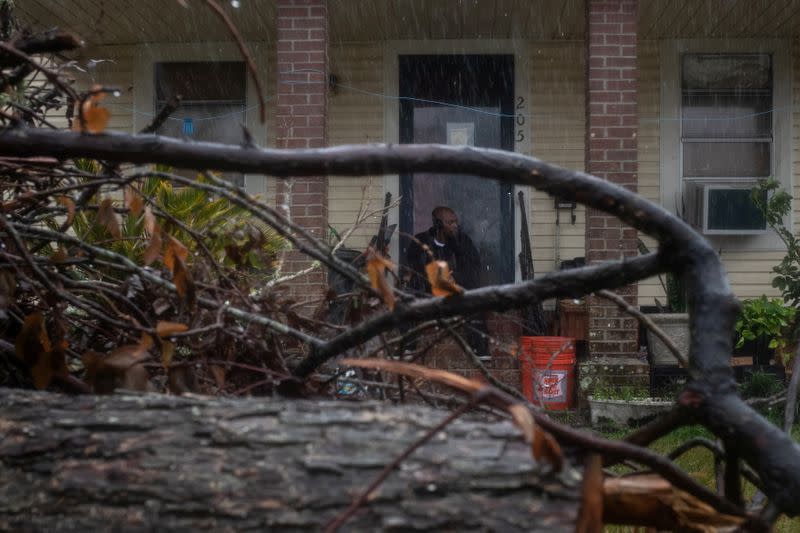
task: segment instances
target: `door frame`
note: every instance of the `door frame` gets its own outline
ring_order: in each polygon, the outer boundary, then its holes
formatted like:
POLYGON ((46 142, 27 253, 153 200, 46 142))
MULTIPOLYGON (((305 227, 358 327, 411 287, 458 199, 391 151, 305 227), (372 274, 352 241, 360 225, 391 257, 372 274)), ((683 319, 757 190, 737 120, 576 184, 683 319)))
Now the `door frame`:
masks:
MULTIPOLYGON (((512 184, 498 183, 500 219, 500 264, 491 265, 501 278, 500 283, 514 282, 514 251, 513 246, 515 201, 512 184)), ((432 68, 436 69, 437 61, 442 62, 463 58, 465 66, 470 59, 486 58, 497 63, 491 66, 501 69, 505 78, 507 72, 514 80, 514 56, 510 54, 426 54, 422 55, 401 55, 400 58, 416 58, 420 61, 432 62, 432 68)), ((405 173, 400 175, 400 230, 406 234, 413 234, 423 229, 414 227, 413 207, 414 201, 414 173, 405 173)), ((410 102, 406 100, 400 102, 400 142, 410 142, 408 138, 413 137, 413 110, 415 106, 410 102)), ((513 150, 516 125, 514 117, 501 119, 499 144, 501 149, 513 150)), ((514 115, 514 86, 504 87, 493 95, 501 98, 501 113, 514 115)), ((410 240, 401 234, 398 240, 401 246, 410 244, 410 240)), ((467 216, 463 206, 454 206, 461 216, 467 216)), ((457 99, 451 103, 458 105, 470 105, 465 101, 457 99)), ((495 71, 487 72, 482 75, 495 76, 495 71)), ((484 66, 488 69, 492 67, 488 65, 473 65, 478 68, 484 66)), ((438 98, 426 93, 423 98, 438 98)), ((397 258, 399 263, 404 263, 402 255, 397 258)), ((411 85, 425 85, 418 80, 411 85)), ((430 221, 426 216, 424 227, 430 221)), ((443 96, 444 99, 451 100, 450 96, 443 96)), ((491 210, 493 205, 487 204, 487 208, 491 210)), ((449 205, 447 201, 440 204, 449 205)), ((472 235, 473 240, 477 237, 472 235)))
MULTIPOLYGON (((391 144, 399 143, 400 125, 400 104, 396 97, 399 93, 399 56, 404 55, 455 55, 459 54, 490 55, 514 55, 514 99, 521 95, 527 103, 527 109, 531 108, 531 95, 529 79, 530 65, 527 41, 520 39, 509 40, 438 40, 384 41, 384 93, 389 97, 384 99, 384 141, 391 144)), ((522 191, 525 196, 525 207, 528 219, 532 220, 530 211, 532 190, 530 186, 514 186, 513 196, 514 206, 514 223, 512 232, 514 236, 514 259, 518 256, 521 246, 520 227, 521 219, 518 207, 517 192, 522 191)), ((514 152, 532 154, 531 125, 528 121, 525 126, 525 134, 523 140, 514 142, 514 152)), ((393 200, 400 196, 400 180, 398 174, 383 176, 383 190, 392 194, 393 200)), ((392 239, 390 246, 390 255, 398 261, 400 256, 399 239, 392 239)), ((389 223, 400 224, 400 210, 399 206, 389 211, 389 223)), ((514 260, 514 282, 521 281, 519 262, 514 260)))

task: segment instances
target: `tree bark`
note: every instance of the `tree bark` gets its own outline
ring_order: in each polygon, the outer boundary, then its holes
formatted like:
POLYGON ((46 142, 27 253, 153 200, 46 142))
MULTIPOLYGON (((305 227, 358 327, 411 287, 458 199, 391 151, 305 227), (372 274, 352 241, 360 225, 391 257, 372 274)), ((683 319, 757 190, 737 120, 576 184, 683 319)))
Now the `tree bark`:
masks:
MULTIPOLYGON (((77 531, 116 530, 133 531, 260 530, 281 531, 318 530, 347 507, 384 466, 448 414, 421 407, 366 403, 270 399, 233 400, 144 395, 119 395, 102 397, 72 396, 0 388, 0 531, 77 531)), ((344 530, 434 530, 573 531, 577 513, 580 484, 568 474, 554 475, 535 463, 518 430, 507 422, 485 422, 471 416, 457 421, 414 453, 378 490, 374 497, 345 524, 344 530)))

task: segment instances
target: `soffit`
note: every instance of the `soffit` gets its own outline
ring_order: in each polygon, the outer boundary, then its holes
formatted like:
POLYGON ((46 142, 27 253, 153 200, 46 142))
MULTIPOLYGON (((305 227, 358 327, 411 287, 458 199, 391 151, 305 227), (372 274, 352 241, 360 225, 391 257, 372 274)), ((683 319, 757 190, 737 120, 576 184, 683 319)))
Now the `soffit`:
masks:
MULTIPOLYGON (((583 39, 585 23, 584 0, 329 0, 330 42, 430 39, 524 38, 529 39, 583 39)), ((164 43, 231 40, 226 27, 200 0, 191 1, 188 10, 174 0, 26 0, 16 3, 17 14, 23 22, 40 28, 57 26, 77 33, 90 44, 164 43)), ((800 37, 800 0, 639 0, 639 32, 642 39, 699 38, 800 37)), ((240 8, 234 9, 227 0, 219 0, 246 41, 274 41, 276 8, 274 0, 240 0, 240 8)))
POLYGON ((639 32, 642 39, 655 40, 678 38, 740 38, 795 37, 800 35, 800 0, 641 0, 639 11, 639 32))
MULTIPOLYGON (((583 0, 328 0, 330 42, 399 40, 408 39, 465 39, 488 38, 506 39, 517 37, 543 39, 580 38, 584 28, 583 0)), ((229 34, 223 23, 200 1, 189 2, 190 8, 184 8, 175 0, 26 0, 17 4, 17 14, 23 22, 39 28, 56 26, 76 32, 90 44, 119 44, 229 40, 229 34)), ((246 41, 274 41, 276 8, 274 0, 241 0, 239 9, 232 8, 229 1, 219 0, 246 41)))

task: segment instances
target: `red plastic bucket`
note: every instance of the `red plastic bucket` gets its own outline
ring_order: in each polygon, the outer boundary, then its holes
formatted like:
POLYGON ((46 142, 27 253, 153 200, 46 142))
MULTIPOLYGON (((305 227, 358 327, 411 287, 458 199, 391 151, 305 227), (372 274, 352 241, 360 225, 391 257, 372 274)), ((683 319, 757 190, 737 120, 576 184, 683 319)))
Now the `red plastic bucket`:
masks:
POLYGON ((574 394, 575 378, 575 342, 573 338, 563 337, 554 337, 536 336, 534 337, 520 337, 520 348, 519 355, 522 377, 522 389, 525 396, 533 403, 551 410, 564 410, 572 407, 574 394))

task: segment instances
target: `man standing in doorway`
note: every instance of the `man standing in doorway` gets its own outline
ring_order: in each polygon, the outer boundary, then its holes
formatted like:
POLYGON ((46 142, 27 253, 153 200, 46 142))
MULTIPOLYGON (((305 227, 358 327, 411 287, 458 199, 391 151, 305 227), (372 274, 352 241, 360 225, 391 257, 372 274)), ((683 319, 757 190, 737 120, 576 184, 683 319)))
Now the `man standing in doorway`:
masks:
MULTIPOLYGON (((409 288, 418 293, 431 294, 431 288, 425 272, 425 266, 432 260, 439 260, 447 262, 455 282, 468 290, 478 288, 481 284, 481 258, 470 237, 460 230, 458 216, 450 207, 438 206, 432 212, 432 227, 426 231, 416 235, 407 252, 407 263, 410 271, 406 277, 409 288), (427 247, 430 253, 424 249, 423 244, 427 247)), ((469 317, 466 326, 466 340, 478 357, 489 357, 488 333, 484 315, 469 317)))

